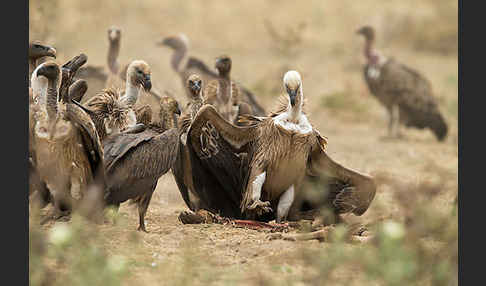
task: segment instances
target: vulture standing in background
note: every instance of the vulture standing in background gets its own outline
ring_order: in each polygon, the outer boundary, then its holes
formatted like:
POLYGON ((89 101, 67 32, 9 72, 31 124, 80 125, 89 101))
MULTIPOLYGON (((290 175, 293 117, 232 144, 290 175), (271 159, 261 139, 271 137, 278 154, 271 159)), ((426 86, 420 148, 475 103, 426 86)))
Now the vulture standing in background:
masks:
POLYGON ((431 85, 429 81, 416 71, 398 62, 392 58, 387 58, 382 55, 374 48, 375 38, 375 32, 373 28, 369 26, 364 26, 357 31, 358 34, 363 35, 366 41, 364 51, 367 63, 364 69, 364 77, 370 91, 387 109, 389 116, 388 132, 390 137, 400 137, 399 124, 401 123, 408 127, 415 127, 420 129, 429 128, 435 135, 439 141, 443 141, 447 135, 448 127, 438 107, 437 101, 433 94, 431 85))
POLYGON ((185 109, 178 122, 178 129, 180 130, 182 142, 185 146, 187 137, 187 132, 189 129, 190 125, 195 117, 200 108, 206 103, 203 97, 201 92, 202 86, 202 81, 198 75, 194 74, 187 79, 186 87, 187 92, 190 96, 190 100, 185 109))
MULTIPOLYGON (((202 61, 196 58, 187 56, 189 41, 186 35, 182 34, 179 34, 174 36, 170 36, 157 43, 157 45, 164 45, 169 47, 174 50, 171 60, 171 66, 180 76, 183 86, 186 84, 188 77, 192 74, 198 74, 204 83, 208 83, 212 80, 217 80, 221 77, 217 73, 213 71, 202 61)), ((265 115, 265 110, 257 101, 254 95, 246 88, 237 82, 236 86, 239 94, 239 102, 244 102, 249 105, 254 113, 254 115, 261 116, 265 115)), ((203 90, 206 88, 203 85, 203 90)))
POLYGON ((88 188, 94 184, 104 184, 104 178, 102 162, 103 158, 103 151, 94 125, 90 117, 78 106, 70 103, 71 99, 67 95, 60 98, 59 91, 61 84, 61 70, 55 62, 47 62, 40 65, 32 74, 33 80, 44 76, 47 80, 47 88, 45 105, 39 105, 39 109, 35 113, 34 141, 35 155, 35 160, 41 180, 46 183, 53 201, 55 218, 68 214, 85 194, 88 188))
POLYGON ((176 161, 172 169, 172 173, 184 200, 191 210, 199 210, 199 199, 196 192, 194 190, 192 170, 192 166, 190 156, 190 149, 186 146, 187 142, 187 133, 191 124, 200 108, 204 105, 204 100, 202 94, 202 81, 198 75, 194 74, 187 79, 186 87, 187 92, 190 96, 190 101, 186 106, 181 116, 178 121, 179 145, 176 161))
MULTIPOLYGON (((84 103, 85 110, 91 117, 95 125, 102 142, 109 134, 115 134, 135 125, 138 121, 134 108, 139 96, 140 90, 142 88, 148 92, 151 88, 151 72, 149 66, 145 61, 137 60, 132 62, 127 70, 127 74, 126 87, 124 91, 111 88, 106 89, 94 96, 84 103)), ((142 120, 146 121, 146 116, 144 110, 138 110, 142 120)))
POLYGON ((218 71, 219 75, 218 79, 210 81, 206 86, 204 90, 204 94, 206 103, 212 104, 225 119, 235 124, 238 124, 237 119, 237 115, 252 114, 251 106, 244 102, 240 102, 240 98, 239 91, 235 83, 230 79, 231 66, 232 62, 230 57, 226 56, 221 56, 216 59, 215 67, 218 71))
POLYGON ((139 219, 139 225, 138 230, 146 231, 144 219, 150 201, 157 184, 158 179, 170 169, 176 159, 179 139, 177 128, 177 115, 180 111, 177 101, 168 97, 161 98, 160 123, 150 125, 140 133, 120 133, 108 137, 103 144, 105 157, 104 158, 107 187, 104 201, 107 206, 114 206, 118 208, 120 203, 131 199, 138 205, 139 219))
POLYGON ((331 159, 326 152, 326 140, 312 127, 302 109, 304 101, 302 83, 299 73, 291 70, 285 74, 283 82, 288 95, 282 101, 277 112, 265 117, 245 116, 241 119, 248 121, 247 126, 238 127, 225 120, 212 105, 205 105, 200 109, 190 127, 187 142, 191 157, 193 177, 199 179, 194 181, 194 189, 200 200, 200 207, 226 217, 270 220, 274 218, 279 222, 286 219, 292 208, 295 215, 301 206, 293 202, 301 197, 299 193, 303 181, 308 174, 318 177, 324 177, 340 183, 340 188, 333 188, 333 193, 322 194, 336 213, 346 213, 351 212, 359 216, 367 210, 375 195, 376 187, 371 177, 345 167, 331 159))

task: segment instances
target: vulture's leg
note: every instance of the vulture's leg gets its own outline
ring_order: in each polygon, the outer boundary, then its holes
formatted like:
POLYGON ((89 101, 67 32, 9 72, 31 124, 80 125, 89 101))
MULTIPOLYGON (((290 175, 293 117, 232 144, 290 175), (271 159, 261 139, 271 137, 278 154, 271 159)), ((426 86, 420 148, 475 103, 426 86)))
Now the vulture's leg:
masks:
POLYGON ((391 137, 392 137, 396 138, 400 136, 399 131, 399 126, 400 122, 399 117, 400 117, 399 112, 399 106, 396 104, 395 103, 392 107, 391 112, 391 121, 390 132, 391 137))
POLYGON ((190 188, 188 194, 189 196, 189 200, 192 205, 194 213, 195 212, 197 212, 200 208, 200 200, 198 196, 194 194, 192 190, 190 188))
POLYGON ((287 215, 292 204, 294 200, 295 195, 294 197, 295 192, 294 189, 294 185, 292 185, 281 195, 279 201, 277 209, 277 217, 276 222, 279 223, 283 220, 287 218, 287 215))
POLYGON ((37 172, 34 171, 29 174, 29 194, 31 197, 32 204, 41 209, 45 207, 51 200, 51 196, 46 184, 40 178, 37 172))
POLYGON ((254 174, 258 174, 259 175, 254 175, 250 177, 251 185, 248 186, 249 190, 246 191, 251 193, 251 199, 250 203, 246 208, 260 215, 267 212, 271 212, 272 210, 270 206, 270 201, 263 202, 260 200, 262 187, 263 187, 266 177, 266 172, 261 172, 261 170, 256 170, 251 172, 254 174))
POLYGON ((393 129, 393 121, 392 108, 388 109, 387 108, 388 114, 388 120, 389 118, 388 125, 388 138, 391 138, 392 137, 393 129))
POLYGON ((144 195, 138 203, 139 221, 139 225, 138 230, 141 231, 148 232, 145 227, 144 218, 149 204, 152 196, 155 189, 155 186, 153 186, 151 192, 147 194, 144 195))

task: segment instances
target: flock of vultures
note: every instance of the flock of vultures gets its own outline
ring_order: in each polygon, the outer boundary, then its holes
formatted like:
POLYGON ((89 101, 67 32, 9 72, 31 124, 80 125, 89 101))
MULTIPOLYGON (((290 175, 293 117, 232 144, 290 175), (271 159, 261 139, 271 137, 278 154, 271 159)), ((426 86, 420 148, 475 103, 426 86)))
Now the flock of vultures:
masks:
MULTIPOLYGON (((347 213, 363 215, 375 197, 376 187, 373 177, 336 162, 327 154, 326 139, 311 123, 303 110, 305 98, 302 79, 298 71, 291 70, 282 75, 284 96, 280 96, 271 112, 259 104, 258 96, 231 77, 232 59, 227 54, 217 58, 213 67, 188 54, 188 38, 183 34, 167 37, 156 44, 172 49, 170 65, 179 76, 184 89, 187 103, 183 106, 168 92, 161 93, 152 83, 150 63, 140 59, 122 65, 118 60, 121 43, 121 29, 112 26, 108 31, 109 46, 106 66, 89 65, 85 54, 77 55, 62 66, 52 60, 56 55, 56 49, 40 42, 31 42, 29 46, 29 195, 31 205, 41 209, 52 203, 52 211, 45 215, 47 220, 68 217, 74 209, 89 217, 110 206, 116 209, 126 200, 138 206, 139 230, 146 231, 144 219, 159 178, 171 170, 183 200, 190 210, 182 213, 179 218, 183 223, 197 222, 200 212, 231 220, 259 223, 274 221, 276 225, 286 221, 297 220, 314 211, 327 207, 335 217, 347 213), (142 94, 155 97, 160 105, 160 114, 155 114, 149 105, 140 103, 138 99, 142 94)), ((389 115, 388 137, 399 138, 401 125, 422 129, 429 128, 441 142, 446 137, 448 128, 440 112, 429 81, 418 72, 380 53, 374 48, 375 33, 373 27, 365 26, 356 32, 364 38, 364 56, 367 61, 362 73, 370 91, 386 109, 389 115)))

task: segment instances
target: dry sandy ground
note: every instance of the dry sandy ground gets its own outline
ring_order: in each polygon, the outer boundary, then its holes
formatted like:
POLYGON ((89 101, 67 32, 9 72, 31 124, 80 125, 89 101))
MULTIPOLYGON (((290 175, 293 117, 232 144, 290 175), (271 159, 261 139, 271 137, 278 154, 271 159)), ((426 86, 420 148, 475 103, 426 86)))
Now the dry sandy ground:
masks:
MULTIPOLYGON (((440 208, 452 202, 458 192, 457 173, 458 164, 457 127, 458 70, 457 53, 444 54, 433 51, 415 49, 410 35, 400 24, 426 19, 433 21, 438 19, 435 1, 372 1, 368 4, 354 1, 310 1, 305 7, 293 2, 267 1, 234 1, 223 4, 218 1, 187 2, 183 1, 118 1, 114 2, 86 1, 72 3, 63 0, 56 8, 64 12, 56 14, 56 25, 51 26, 44 41, 57 47, 59 64, 81 52, 87 53, 89 63, 100 65, 105 63, 107 45, 106 29, 114 23, 122 28, 122 47, 120 58, 123 63, 136 58, 145 59, 152 67, 154 87, 173 91, 179 100, 184 101, 180 80, 169 66, 170 50, 154 46, 154 42, 164 36, 184 31, 191 40, 190 53, 202 59, 212 67, 215 56, 225 53, 233 58, 233 76, 254 91, 266 108, 270 108, 282 90, 281 79, 287 69, 296 69, 302 74, 306 108, 311 122, 329 140, 328 151, 331 156, 345 165, 376 176, 391 176, 412 187, 424 181, 442 183, 440 196, 430 203, 440 208), (437 142, 431 132, 407 129, 403 140, 385 141, 387 119, 385 111, 369 94, 362 77, 362 41, 353 32, 364 23, 374 24, 378 30, 378 46, 383 52, 419 70, 430 79, 450 128, 446 142, 437 142), (269 19, 280 33, 289 35, 298 23, 307 24, 285 52, 280 50, 287 45, 270 36, 264 25, 265 19, 269 19), (384 37, 397 42, 385 42, 384 37)), ((133 263, 127 285, 174 284, 190 284, 191 271, 199 272, 197 282, 217 281, 221 285, 238 281, 258 283, 268 276, 278 280, 305 273, 304 265, 298 258, 302 250, 329 247, 333 245, 316 241, 296 242, 266 239, 268 233, 219 225, 183 225, 177 220, 178 213, 186 209, 171 174, 167 174, 160 179, 146 216, 147 233, 137 233, 138 217, 136 209, 126 205, 120 208, 121 223, 115 225, 107 223, 97 227, 107 239, 106 248, 110 254, 125 254, 133 263), (132 250, 131 236, 138 237, 137 248, 132 250)), ((380 217, 403 218, 403 213, 392 196, 390 186, 380 184, 374 202, 360 219, 364 224, 380 217)), ((36 14, 36 0, 31 3, 31 25, 31 38, 40 37, 41 25, 48 20, 36 14)), ((452 17, 441 21, 457 22, 457 12, 452 17)), ((141 99, 154 104, 149 98, 141 99)), ((50 228, 52 223, 43 227, 50 228)))

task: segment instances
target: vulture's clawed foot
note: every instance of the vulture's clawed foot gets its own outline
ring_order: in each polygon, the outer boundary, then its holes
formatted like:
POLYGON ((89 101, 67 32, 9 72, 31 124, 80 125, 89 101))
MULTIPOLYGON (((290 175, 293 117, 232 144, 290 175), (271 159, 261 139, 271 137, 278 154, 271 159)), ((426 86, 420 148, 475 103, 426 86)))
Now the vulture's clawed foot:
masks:
POLYGON ((258 216, 263 215, 263 214, 268 212, 272 212, 272 208, 270 206, 270 202, 268 201, 263 202, 260 200, 256 200, 249 206, 246 208, 249 210, 256 213, 258 216))
POLYGON ((137 231, 142 231, 146 233, 148 233, 148 232, 145 227, 145 225, 139 225, 139 228, 138 226, 137 231))
POLYGON ((70 220, 71 216, 71 212, 70 210, 67 210, 63 211, 54 211, 46 215, 40 222, 41 225, 43 225, 52 220, 59 221, 63 221, 65 222, 70 220))
POLYGON ((184 224, 197 224, 208 223, 212 223, 220 221, 220 219, 216 218, 219 216, 216 216, 210 212, 206 210, 202 209, 199 210, 195 212, 189 211, 182 211, 179 215, 178 219, 184 224))
POLYGON ((197 213, 195 213, 191 211, 183 211, 179 214, 178 219, 184 224, 200 224, 205 222, 205 218, 197 213))

